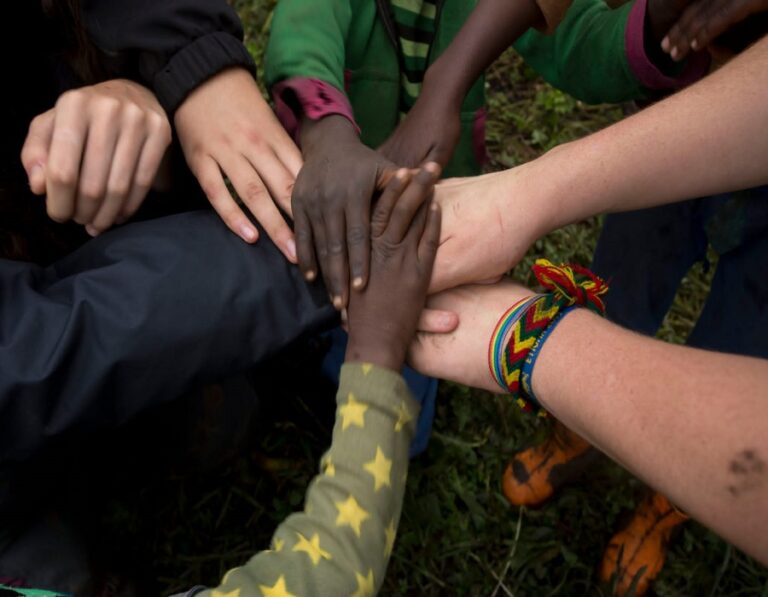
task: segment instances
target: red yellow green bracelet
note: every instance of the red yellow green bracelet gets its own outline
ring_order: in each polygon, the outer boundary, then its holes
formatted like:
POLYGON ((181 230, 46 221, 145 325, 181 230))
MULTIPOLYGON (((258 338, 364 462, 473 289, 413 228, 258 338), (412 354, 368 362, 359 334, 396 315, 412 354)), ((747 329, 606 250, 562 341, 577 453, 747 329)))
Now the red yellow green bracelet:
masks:
POLYGON ((532 268, 539 283, 549 292, 524 299, 511 307, 498 322, 489 345, 489 367, 493 377, 503 390, 509 392, 524 412, 538 411, 539 416, 546 416, 546 412, 537 401, 531 386, 533 365, 545 340, 560 320, 574 307, 583 307, 601 315, 606 311, 602 297, 609 289, 603 280, 588 270, 576 265, 566 265, 556 266, 544 259, 539 259, 532 268))

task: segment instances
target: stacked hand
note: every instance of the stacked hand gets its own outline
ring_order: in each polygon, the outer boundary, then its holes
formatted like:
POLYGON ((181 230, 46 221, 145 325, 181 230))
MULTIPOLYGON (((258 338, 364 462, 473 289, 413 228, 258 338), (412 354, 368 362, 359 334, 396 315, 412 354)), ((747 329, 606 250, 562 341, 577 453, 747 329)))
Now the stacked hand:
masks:
POLYGON ((437 204, 431 201, 432 187, 436 178, 434 171, 422 170, 411 179, 407 170, 399 170, 389 182, 375 206, 371 220, 371 255, 369 281, 365 289, 350 296, 348 314, 349 340, 347 351, 347 360, 368 362, 397 371, 401 368, 407 348, 413 337, 424 305, 440 233, 440 212, 437 204))
POLYGON ((174 118, 177 131, 188 164, 214 208, 232 231, 250 244, 258 239, 258 232, 227 189, 224 177, 228 177, 246 208, 264 228, 269 236, 291 262, 296 262, 296 247, 293 234, 281 212, 291 215, 291 194, 296 176, 302 165, 301 154, 280 124, 264 99, 250 73, 240 68, 231 68, 210 79, 195 90, 179 107, 174 118))
POLYGON ((143 86, 128 80, 117 79, 67 92, 59 98, 54 108, 36 117, 31 123, 21 156, 33 193, 46 196, 47 211, 51 218, 60 222, 71 220, 86 226, 87 231, 94 236, 131 216, 139 207, 153 183, 164 155, 171 141, 171 129, 165 113, 153 94, 143 86))

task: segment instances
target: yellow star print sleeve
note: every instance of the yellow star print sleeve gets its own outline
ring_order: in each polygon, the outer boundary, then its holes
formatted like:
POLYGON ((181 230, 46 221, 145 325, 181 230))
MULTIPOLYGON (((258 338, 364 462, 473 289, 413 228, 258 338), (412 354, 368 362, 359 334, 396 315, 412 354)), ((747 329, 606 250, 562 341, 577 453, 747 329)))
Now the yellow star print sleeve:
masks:
POLYGON ((408 448, 414 432, 419 406, 411 397, 403 378, 394 372, 368 364, 348 363, 343 366, 337 398, 337 409, 331 447, 322 458, 320 472, 312 481, 307 492, 304 511, 292 514, 275 531, 270 550, 258 553, 243 566, 228 572, 219 588, 201 593, 207 597, 330 597, 361 597, 375 595, 381 585, 393 546, 400 515, 409 459, 408 448))

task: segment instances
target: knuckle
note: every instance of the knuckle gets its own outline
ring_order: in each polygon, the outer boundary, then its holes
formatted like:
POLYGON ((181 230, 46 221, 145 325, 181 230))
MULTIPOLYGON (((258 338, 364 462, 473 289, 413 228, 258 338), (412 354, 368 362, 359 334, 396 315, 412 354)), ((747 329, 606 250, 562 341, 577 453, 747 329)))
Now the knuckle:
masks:
POLYGON ((347 233, 347 243, 356 245, 363 244, 367 241, 369 237, 369 233, 366 227, 359 225, 353 225, 348 228, 347 233))
POLYGON ((50 179, 54 184, 65 186, 71 186, 76 182, 77 176, 76 170, 72 167, 58 163, 54 163, 49 165, 47 172, 50 179))
POLYGON ((344 243, 337 239, 333 239, 328 244, 328 253, 333 256, 338 256, 343 254, 345 247, 344 243))
POLYGON ((133 103, 126 103, 122 109, 122 118, 127 124, 138 127, 144 124, 148 120, 147 115, 139 106, 133 103))
POLYGON ((100 201, 104 197, 105 191, 104 185, 98 182, 87 180, 82 182, 79 191, 79 196, 85 201, 89 203, 95 203, 100 201))
POLYGON ((266 189, 258 182, 254 180, 249 180, 246 184, 243 190, 243 200, 249 203, 257 202, 263 199, 266 194, 266 189))

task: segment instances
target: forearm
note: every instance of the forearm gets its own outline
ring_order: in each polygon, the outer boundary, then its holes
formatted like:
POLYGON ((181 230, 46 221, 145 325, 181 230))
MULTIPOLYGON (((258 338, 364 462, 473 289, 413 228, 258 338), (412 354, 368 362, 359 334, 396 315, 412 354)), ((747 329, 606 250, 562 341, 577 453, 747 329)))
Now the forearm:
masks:
POLYGON ((404 381, 397 373, 367 364, 354 363, 343 366, 337 399, 338 407, 331 448, 321 460, 321 473, 313 481, 308 491, 304 511, 290 516, 275 532, 270 550, 258 553, 245 565, 229 573, 214 595, 230 594, 239 590, 241 595, 262 595, 257 589, 281 586, 290 594, 319 596, 359 594, 374 595, 382 584, 387 563, 392 550, 401 509, 408 464, 408 446, 414 430, 418 407, 410 396, 404 381))
MULTIPOLYGON (((545 211, 550 230, 596 214, 637 209, 764 184, 768 179, 768 137, 764 133, 768 125, 768 104, 765 100, 766 73, 768 69, 768 37, 717 72, 691 87, 623 121, 584 139, 559 147, 524 167, 532 195, 536 196, 536 204, 545 211)), ((500 176, 517 176, 512 172, 500 176)))
POLYGON ((433 92, 438 96, 448 100, 458 109, 471 86, 483 73, 490 64, 523 33, 542 19, 542 14, 535 0, 522 0, 511 2, 504 0, 480 0, 469 18, 446 50, 426 72, 423 94, 433 92))
POLYGON ((626 331, 581 309, 565 318, 545 343, 534 370, 533 386, 542 403, 561 421, 653 486, 668 495, 679 507, 762 561, 768 563, 768 439, 764 429, 768 416, 768 362, 757 359, 709 352, 667 344, 626 331))

